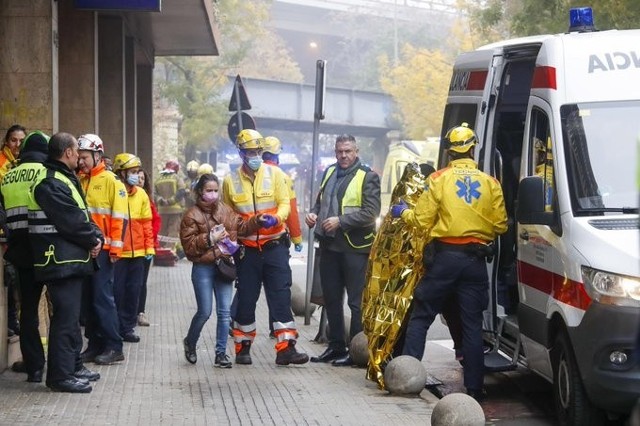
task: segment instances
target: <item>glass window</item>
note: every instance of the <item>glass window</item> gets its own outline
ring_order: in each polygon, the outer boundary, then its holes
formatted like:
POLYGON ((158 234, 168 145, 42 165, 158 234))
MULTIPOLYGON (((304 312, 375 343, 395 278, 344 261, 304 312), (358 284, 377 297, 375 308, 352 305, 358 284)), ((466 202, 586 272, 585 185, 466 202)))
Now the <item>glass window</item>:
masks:
POLYGON ((531 113, 530 128, 530 133, 528 141, 529 147, 529 157, 528 174, 539 176, 544 180, 545 196, 545 211, 553 211, 555 202, 555 193, 553 144, 548 117, 544 111, 534 108, 531 113))

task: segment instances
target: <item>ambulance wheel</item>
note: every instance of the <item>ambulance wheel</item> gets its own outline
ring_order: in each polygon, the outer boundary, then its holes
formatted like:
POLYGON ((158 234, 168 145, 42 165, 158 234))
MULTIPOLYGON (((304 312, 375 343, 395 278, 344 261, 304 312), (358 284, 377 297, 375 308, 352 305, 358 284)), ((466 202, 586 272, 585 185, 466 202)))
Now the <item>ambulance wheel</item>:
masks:
POLYGON ((557 336, 552 352, 552 359, 554 376, 553 387, 554 402, 559 424, 563 426, 594 426, 604 424, 606 419, 603 411, 593 406, 587 395, 581 380, 580 374, 567 332, 563 329, 557 336))

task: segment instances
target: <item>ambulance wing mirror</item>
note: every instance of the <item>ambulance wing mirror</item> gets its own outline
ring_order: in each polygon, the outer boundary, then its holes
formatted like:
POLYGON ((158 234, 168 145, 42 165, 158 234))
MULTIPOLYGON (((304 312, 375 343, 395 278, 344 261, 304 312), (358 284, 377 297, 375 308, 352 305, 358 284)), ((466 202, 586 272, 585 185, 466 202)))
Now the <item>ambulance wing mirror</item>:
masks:
POLYGON ((519 185, 516 218, 519 223, 526 224, 553 225, 554 219, 554 213, 545 211, 544 182, 540 176, 530 176, 522 179, 519 185))

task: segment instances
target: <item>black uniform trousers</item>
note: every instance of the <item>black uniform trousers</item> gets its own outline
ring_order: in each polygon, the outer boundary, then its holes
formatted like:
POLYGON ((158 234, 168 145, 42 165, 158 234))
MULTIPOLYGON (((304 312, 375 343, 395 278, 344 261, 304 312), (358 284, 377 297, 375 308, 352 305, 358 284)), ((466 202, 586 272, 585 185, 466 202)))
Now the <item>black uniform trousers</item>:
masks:
POLYGON ((465 362, 464 367, 464 385, 469 390, 481 390, 483 386, 484 368, 483 338, 482 333, 483 312, 488 302, 488 279, 485 258, 461 251, 443 250, 437 252, 433 264, 423 277, 414 291, 413 310, 407 328, 403 354, 413 356, 421 361, 425 348, 427 331, 437 315, 442 312, 446 302, 455 294, 459 303, 463 337, 462 348, 465 362))
POLYGON ((324 304, 324 309, 327 315, 329 348, 339 351, 346 350, 344 315, 344 295, 346 289, 347 297, 347 304, 351 312, 349 335, 353 337, 362 330, 361 306, 362 296, 365 284, 367 262, 369 253, 341 252, 322 249, 320 261, 320 273, 324 304))
POLYGON ((20 321, 21 325, 20 346, 27 373, 32 375, 35 371, 44 369, 45 361, 45 357, 41 337, 39 331, 39 314, 38 310, 44 283, 35 281, 34 271, 33 268, 28 268, 16 267, 18 276, 20 296, 21 300, 20 321))
POLYGON ((82 348, 82 337, 79 322, 82 294, 83 277, 72 277, 63 279, 51 281, 48 286, 48 291, 50 295, 53 311, 50 326, 48 350, 48 365, 46 382, 51 383, 73 378, 73 373, 82 367, 82 363, 80 359, 80 352, 82 348))

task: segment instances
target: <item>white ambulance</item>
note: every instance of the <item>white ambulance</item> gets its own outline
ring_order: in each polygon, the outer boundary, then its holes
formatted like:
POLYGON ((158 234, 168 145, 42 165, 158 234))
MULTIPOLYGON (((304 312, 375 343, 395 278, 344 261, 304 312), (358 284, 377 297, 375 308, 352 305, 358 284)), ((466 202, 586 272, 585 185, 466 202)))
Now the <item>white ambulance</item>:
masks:
MULTIPOLYGON (((499 42, 459 56, 454 67, 442 128, 443 137, 447 130, 466 121, 477 133, 479 142, 475 154, 480 168, 501 180, 510 222, 509 231, 496 242, 500 252, 488 266, 491 279, 491 298, 485 314, 485 339, 492 349, 484 361, 488 371, 500 371, 525 366, 552 382, 558 418, 562 425, 596 425, 629 412, 640 396, 640 361, 636 347, 640 318, 640 264, 638 206, 636 179, 637 152, 635 142, 640 134, 640 30, 594 31, 590 7, 571 10, 571 29, 565 34, 536 36, 499 42)), ((446 165, 446 155, 440 154, 440 167, 446 165)))

